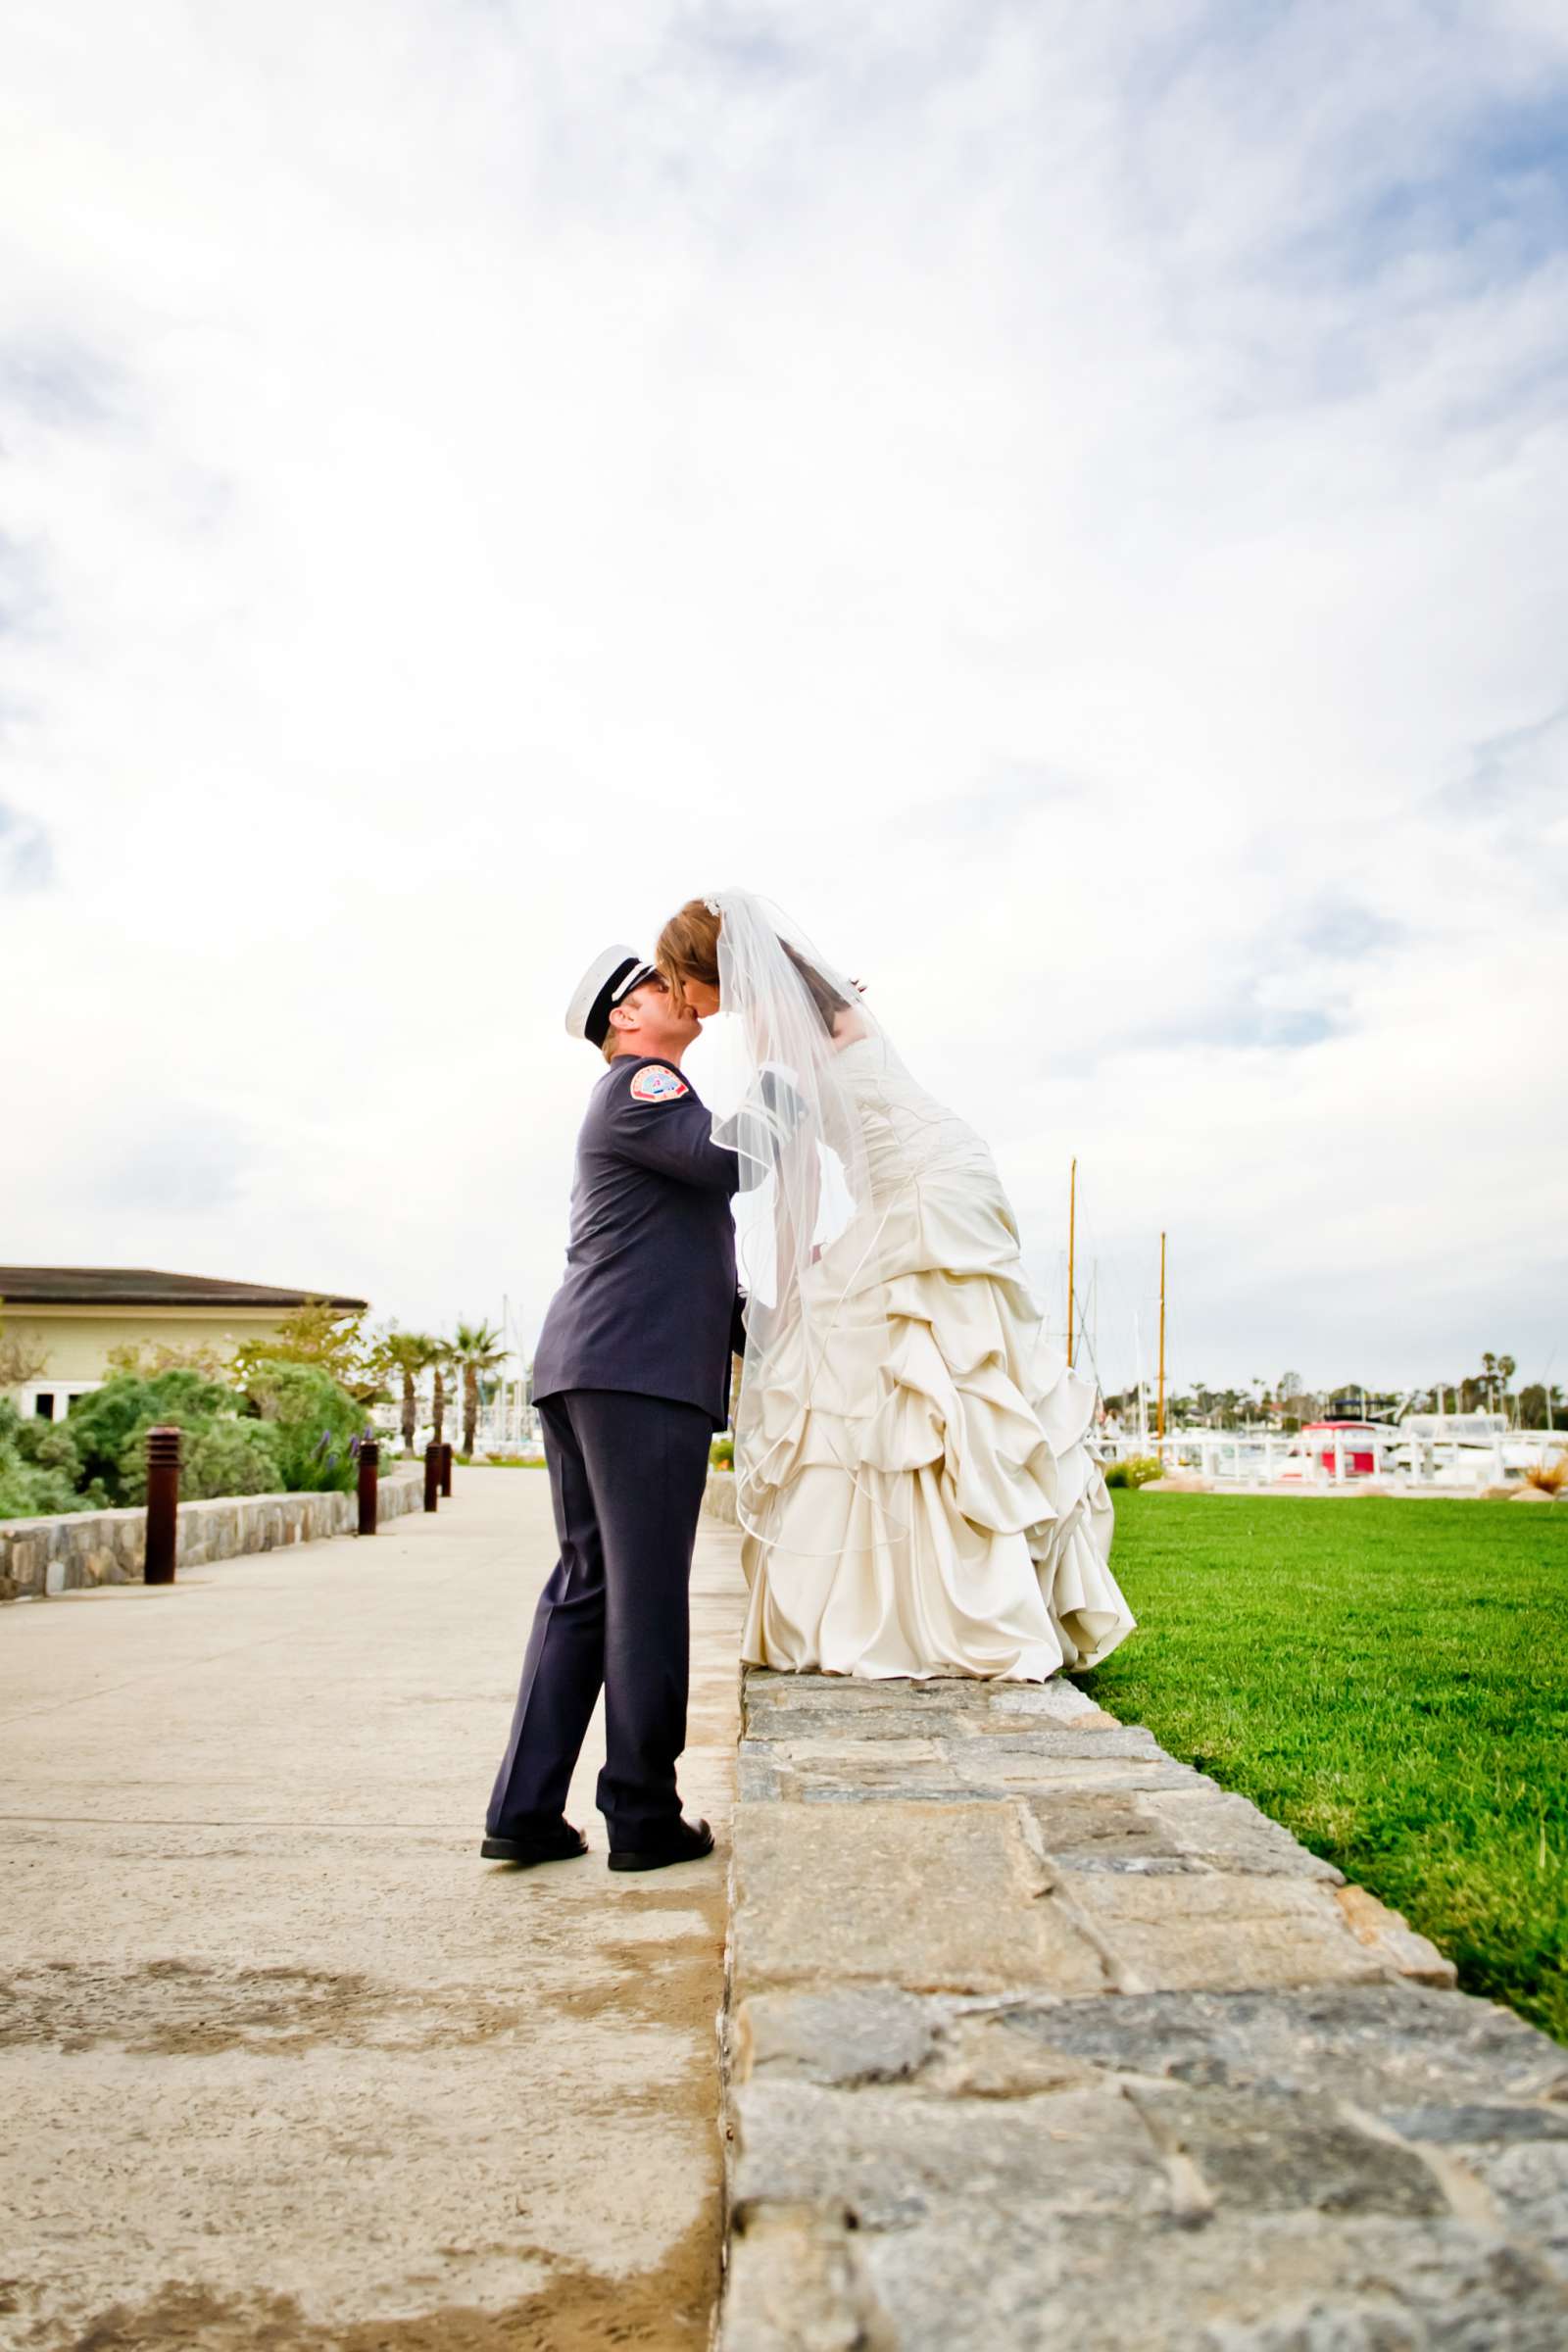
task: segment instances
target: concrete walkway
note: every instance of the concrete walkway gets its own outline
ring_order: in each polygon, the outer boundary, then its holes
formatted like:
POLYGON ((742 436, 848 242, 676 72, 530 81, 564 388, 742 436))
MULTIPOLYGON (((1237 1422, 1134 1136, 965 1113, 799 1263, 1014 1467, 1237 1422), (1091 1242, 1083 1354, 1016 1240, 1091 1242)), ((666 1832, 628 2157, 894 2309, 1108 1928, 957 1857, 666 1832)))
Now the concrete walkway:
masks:
POLYGON ((524 1875, 478 1860, 481 1816, 506 1732, 532 1600, 555 1556, 541 1472, 462 1470, 440 1517, 400 1519, 368 1544, 339 1540, 197 1570, 171 1589, 114 1588, 8 1610, 0 1620, 0 2343, 39 2352, 574 2352, 590 2346, 704 2346, 716 2285, 721 2225, 714 2018, 722 1997, 724 1890, 741 1592, 733 1537, 704 1528, 694 1597, 695 1673, 683 1795, 720 1834, 719 1855, 664 1876, 612 1879, 591 1791, 601 1750, 597 1723, 573 1798, 595 1849, 587 1860, 524 1875))

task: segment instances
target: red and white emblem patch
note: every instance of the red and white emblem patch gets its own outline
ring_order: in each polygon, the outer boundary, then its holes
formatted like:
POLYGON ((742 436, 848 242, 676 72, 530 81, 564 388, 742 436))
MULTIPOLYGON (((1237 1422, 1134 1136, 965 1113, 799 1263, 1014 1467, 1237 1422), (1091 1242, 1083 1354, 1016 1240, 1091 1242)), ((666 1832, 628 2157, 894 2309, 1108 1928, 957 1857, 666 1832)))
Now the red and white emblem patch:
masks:
POLYGON ((632 1078, 629 1090, 630 1098, 639 1102, 658 1102, 671 1101, 691 1093, 688 1085, 674 1070, 661 1065, 649 1064, 639 1069, 632 1078))

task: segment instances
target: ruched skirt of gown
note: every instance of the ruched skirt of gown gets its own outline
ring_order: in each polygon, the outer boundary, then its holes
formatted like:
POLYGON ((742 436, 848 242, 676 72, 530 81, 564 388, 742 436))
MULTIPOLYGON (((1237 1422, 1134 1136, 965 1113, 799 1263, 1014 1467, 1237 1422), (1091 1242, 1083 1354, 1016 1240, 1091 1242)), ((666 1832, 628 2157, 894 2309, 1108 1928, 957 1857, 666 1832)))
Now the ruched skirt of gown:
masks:
POLYGON ((1023 1279, 1010 1208, 988 1163, 905 1186, 882 1225, 875 1281, 833 1304, 827 1346, 780 1345, 747 1402, 738 1483, 749 1603, 741 1655, 749 1664, 874 1679, 954 1675, 1031 1681, 1100 1663, 1135 1626, 1107 1564, 1114 1515, 1090 1443, 1095 1393, 1042 1339, 1038 1314, 1023 1279))

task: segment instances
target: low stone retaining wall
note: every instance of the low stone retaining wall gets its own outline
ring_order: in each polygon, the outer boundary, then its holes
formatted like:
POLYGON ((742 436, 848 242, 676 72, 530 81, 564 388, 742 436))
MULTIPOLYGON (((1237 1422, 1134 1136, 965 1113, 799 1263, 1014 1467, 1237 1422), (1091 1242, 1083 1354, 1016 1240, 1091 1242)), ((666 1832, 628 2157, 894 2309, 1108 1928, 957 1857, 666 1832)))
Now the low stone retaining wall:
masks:
MULTIPOLYGON (((141 1580, 145 1551, 145 1511, 135 1508, 0 1521, 0 1599, 52 1596, 63 1592, 141 1580)), ((179 1505, 175 1570, 352 1532, 358 1525, 357 1495, 334 1492, 200 1500, 179 1505)), ((378 1482, 378 1523, 423 1506, 423 1465, 390 1471, 378 1482)))
POLYGON ((732 1472, 710 1470, 707 1479, 702 1509, 704 1516, 720 1524, 738 1526, 738 1514, 735 1478, 732 1472))
POLYGON ((1371 2352, 1371 2346, 1553 2348, 1568 2343, 1568 2053, 1505 2011, 1451 1990, 1452 1968, 1425 1939, 1242 1799, 1167 1756, 1145 1729, 1118 1725, 1067 1685, 855 1683, 753 1672, 746 1677, 733 1840, 730 1968, 724 2031, 731 2180, 720 2352, 944 2352, 1072 2346, 1072 2352, 1371 2352))

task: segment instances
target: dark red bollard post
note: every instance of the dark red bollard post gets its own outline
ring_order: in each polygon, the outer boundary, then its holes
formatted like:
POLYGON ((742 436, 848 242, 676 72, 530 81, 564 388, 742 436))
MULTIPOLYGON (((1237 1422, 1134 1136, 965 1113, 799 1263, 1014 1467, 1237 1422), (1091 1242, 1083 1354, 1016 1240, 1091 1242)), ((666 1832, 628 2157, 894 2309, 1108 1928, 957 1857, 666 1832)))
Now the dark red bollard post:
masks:
POLYGON ((175 1574, 181 1430, 171 1425, 151 1428, 147 1436, 147 1494, 144 1566, 144 1583, 148 1585, 173 1583, 175 1574))
POLYGON ((423 1507, 426 1512, 437 1512, 440 1482, 440 1458, 441 1448, 432 1441, 426 1447, 424 1458, 424 1477, 423 1507))
POLYGON ((377 1443, 367 1439, 361 1443, 358 1466, 358 1535, 372 1536, 377 1532, 378 1511, 377 1500, 379 1449, 377 1443))
POLYGON ((443 1442, 441 1449, 441 1494, 443 1498, 450 1498, 453 1492, 452 1480, 453 1474, 453 1446, 451 1442, 443 1442))

